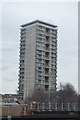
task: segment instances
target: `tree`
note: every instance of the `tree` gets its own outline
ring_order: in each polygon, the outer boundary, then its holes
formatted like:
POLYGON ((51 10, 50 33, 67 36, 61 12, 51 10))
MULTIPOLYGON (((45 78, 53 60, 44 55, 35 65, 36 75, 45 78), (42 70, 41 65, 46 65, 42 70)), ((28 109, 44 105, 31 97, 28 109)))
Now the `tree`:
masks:
POLYGON ((24 102, 28 101, 26 102, 30 103, 34 101, 41 103, 46 102, 50 101, 49 100, 49 93, 44 91, 44 88, 40 87, 42 88, 36 89, 35 89, 31 97, 25 99, 28 99, 24 102))
POLYGON ((64 102, 62 103, 69 103, 67 102, 71 103, 74 103, 78 102, 78 96, 76 90, 75 90, 73 85, 69 83, 66 83, 64 86, 61 82, 60 85, 59 90, 57 96, 58 94, 57 102, 58 100, 58 103, 64 102))

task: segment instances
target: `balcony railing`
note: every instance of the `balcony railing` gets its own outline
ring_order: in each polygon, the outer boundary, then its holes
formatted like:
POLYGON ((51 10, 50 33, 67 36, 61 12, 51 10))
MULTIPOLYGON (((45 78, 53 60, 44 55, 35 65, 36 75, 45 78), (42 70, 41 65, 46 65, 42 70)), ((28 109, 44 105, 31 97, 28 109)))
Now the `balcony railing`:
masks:
POLYGON ((45 56, 44 58, 45 60, 49 60, 50 59, 49 56, 45 56))
POLYGON ((45 81, 45 85, 49 85, 49 81, 45 81))
POLYGON ((36 106, 31 103, 29 107, 32 109, 30 110, 40 111, 38 112, 43 111, 79 111, 80 110, 79 105, 78 103, 68 103, 70 102, 66 103, 62 103, 58 104, 57 102, 54 103, 50 102, 44 103, 46 102, 39 103, 41 102, 37 102, 36 105, 38 107, 34 107, 36 106))
POLYGON ((49 47, 45 47, 45 51, 50 51, 50 48, 49 47))
POLYGON ((46 45, 47 44, 50 44, 50 40, 45 40, 46 45))
POLYGON ((52 39, 56 39, 57 37, 57 35, 51 35, 52 37, 52 39))
POLYGON ((49 75, 49 72, 45 72, 45 75, 49 75))
POLYGON ((41 30, 45 31, 45 27, 41 26, 37 26, 37 30, 41 30))
POLYGON ((45 64, 44 66, 45 68, 49 68, 49 64, 45 64))

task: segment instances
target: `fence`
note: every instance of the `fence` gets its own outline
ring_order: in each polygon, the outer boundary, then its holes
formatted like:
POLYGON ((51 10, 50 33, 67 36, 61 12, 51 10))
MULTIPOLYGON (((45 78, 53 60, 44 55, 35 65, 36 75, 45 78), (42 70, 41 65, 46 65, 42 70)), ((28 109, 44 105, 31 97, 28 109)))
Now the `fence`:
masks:
POLYGON ((46 103, 42 102, 44 103, 35 102, 33 102, 29 104, 12 104, 6 103, 8 104, 4 103, 2 106, 2 116, 25 116, 30 115, 35 112, 42 112, 42 111, 46 113, 47 111, 51 112, 56 111, 64 111, 62 112, 67 111, 76 111, 74 112, 80 111, 80 105, 77 103, 63 103, 59 104, 55 103, 49 103, 51 102, 46 103))
POLYGON ((78 103, 63 103, 59 104, 55 103, 49 103, 51 102, 47 103, 43 103, 45 102, 41 103, 37 102, 38 103, 32 103, 27 106, 27 108, 33 111, 79 111, 80 110, 79 105, 78 103))

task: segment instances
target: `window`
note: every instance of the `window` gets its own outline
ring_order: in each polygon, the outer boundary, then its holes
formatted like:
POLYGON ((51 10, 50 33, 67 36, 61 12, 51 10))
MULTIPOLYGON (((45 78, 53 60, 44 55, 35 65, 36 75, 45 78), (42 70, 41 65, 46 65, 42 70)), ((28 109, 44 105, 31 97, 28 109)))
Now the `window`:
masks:
POLYGON ((47 33, 51 31, 50 30, 49 28, 46 28, 46 31, 47 33))
POLYGON ((41 82, 41 79, 39 79, 38 82, 41 82))
POLYGON ((45 90, 48 90, 49 89, 49 85, 45 85, 45 90))
POLYGON ((49 82, 49 77, 45 77, 45 82, 49 82))
POLYGON ((39 25, 38 27, 41 29, 44 29, 44 26, 39 25))
POLYGON ((41 70, 41 67, 38 68, 41 70))

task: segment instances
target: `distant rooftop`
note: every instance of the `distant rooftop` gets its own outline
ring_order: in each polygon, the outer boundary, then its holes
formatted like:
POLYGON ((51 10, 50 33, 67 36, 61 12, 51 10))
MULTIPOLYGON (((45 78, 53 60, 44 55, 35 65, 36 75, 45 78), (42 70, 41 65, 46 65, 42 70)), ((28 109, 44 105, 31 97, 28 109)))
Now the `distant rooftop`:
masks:
POLYGON ((49 23, 38 20, 36 20, 31 22, 30 22, 26 24, 21 25, 21 27, 25 27, 31 25, 35 23, 39 23, 53 27, 58 27, 55 25, 49 24, 49 23))

